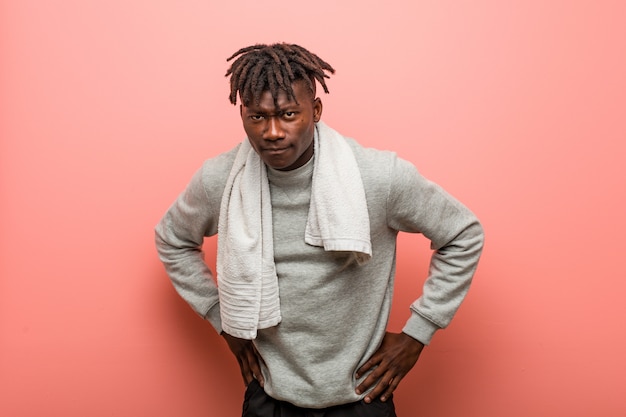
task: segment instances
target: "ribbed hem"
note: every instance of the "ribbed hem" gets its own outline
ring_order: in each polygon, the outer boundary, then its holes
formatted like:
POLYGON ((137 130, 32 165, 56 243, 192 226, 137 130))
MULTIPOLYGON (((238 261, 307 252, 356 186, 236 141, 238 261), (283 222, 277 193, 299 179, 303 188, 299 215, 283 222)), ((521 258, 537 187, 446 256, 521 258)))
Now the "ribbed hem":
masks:
POLYGON ((427 345, 429 344, 436 331, 441 328, 430 321, 416 313, 412 311, 412 315, 406 323, 402 331, 403 332, 424 344, 427 345))

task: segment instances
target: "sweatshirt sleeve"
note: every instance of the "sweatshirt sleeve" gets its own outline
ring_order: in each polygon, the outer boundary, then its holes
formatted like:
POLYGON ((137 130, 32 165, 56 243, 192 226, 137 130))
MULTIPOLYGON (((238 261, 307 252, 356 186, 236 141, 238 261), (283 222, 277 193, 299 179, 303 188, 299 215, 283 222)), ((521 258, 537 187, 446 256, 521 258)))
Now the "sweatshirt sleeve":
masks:
POLYGON ((467 293, 479 260, 483 245, 484 233, 481 225, 473 213, 439 186, 420 175, 415 167, 406 161, 397 158, 392 173, 392 182, 388 204, 388 225, 396 230, 415 233, 421 233, 431 241, 432 256, 430 262, 428 276, 424 284, 422 295, 410 306, 411 315, 402 331, 425 344, 429 344, 436 330, 447 327, 467 293))
POLYGON ((155 239, 157 251, 169 277, 179 295, 191 306, 193 310, 212 324, 216 331, 221 332, 221 326, 217 288, 211 271, 205 262, 202 247, 204 236, 216 235, 221 197, 220 187, 208 185, 212 178, 209 160, 195 174, 186 188, 167 211, 155 228, 155 239))

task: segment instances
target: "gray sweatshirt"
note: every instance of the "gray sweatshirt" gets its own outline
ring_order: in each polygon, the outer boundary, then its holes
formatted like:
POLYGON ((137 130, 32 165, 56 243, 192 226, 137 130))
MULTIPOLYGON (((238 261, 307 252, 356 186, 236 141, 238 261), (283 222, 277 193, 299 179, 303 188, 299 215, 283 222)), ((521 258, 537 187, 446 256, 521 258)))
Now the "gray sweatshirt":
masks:
MULTIPOLYGON (((303 407, 320 408, 357 401, 365 395, 356 395, 355 371, 376 351, 384 335, 390 311, 395 273, 397 231, 420 233, 430 239, 433 252, 429 272, 422 294, 410 307, 412 313, 402 331, 425 344, 429 343, 435 331, 448 325, 467 292, 481 252, 483 240, 482 228, 472 213, 438 186, 422 177, 412 164, 397 157, 394 153, 365 148, 350 140, 361 173, 369 212, 373 257, 368 263, 362 266, 351 263, 347 254, 307 245, 304 241, 304 231, 309 205, 313 165, 312 161, 297 170, 284 172, 268 169, 273 213, 274 256, 278 274, 282 322, 277 326, 259 331, 255 344, 264 362, 262 369, 265 380, 265 390, 271 397, 303 407)), ((195 311, 210 321, 217 331, 221 331, 217 290, 211 272, 204 262, 201 247, 204 237, 216 234, 222 193, 238 148, 205 162, 156 227, 156 240, 159 254, 176 289, 195 311)))

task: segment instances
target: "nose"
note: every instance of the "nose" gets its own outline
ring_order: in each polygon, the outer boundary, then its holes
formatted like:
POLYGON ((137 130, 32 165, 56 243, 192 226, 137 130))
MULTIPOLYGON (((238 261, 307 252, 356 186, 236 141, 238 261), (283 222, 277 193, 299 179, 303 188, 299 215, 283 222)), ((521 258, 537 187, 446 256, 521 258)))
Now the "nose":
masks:
POLYGON ((284 138, 285 134, 282 128, 280 121, 275 117, 268 117, 267 122, 265 129, 263 133, 263 138, 267 140, 279 140, 284 138))

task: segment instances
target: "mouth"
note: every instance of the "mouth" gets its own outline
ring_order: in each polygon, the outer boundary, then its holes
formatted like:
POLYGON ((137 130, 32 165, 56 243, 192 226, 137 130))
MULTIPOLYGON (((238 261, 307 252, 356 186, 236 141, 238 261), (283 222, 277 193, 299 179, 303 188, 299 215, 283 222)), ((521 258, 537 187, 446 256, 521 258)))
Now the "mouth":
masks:
POLYGON ((268 153, 277 154, 281 153, 287 150, 288 148, 289 147, 284 147, 282 148, 264 148, 263 151, 268 153))

